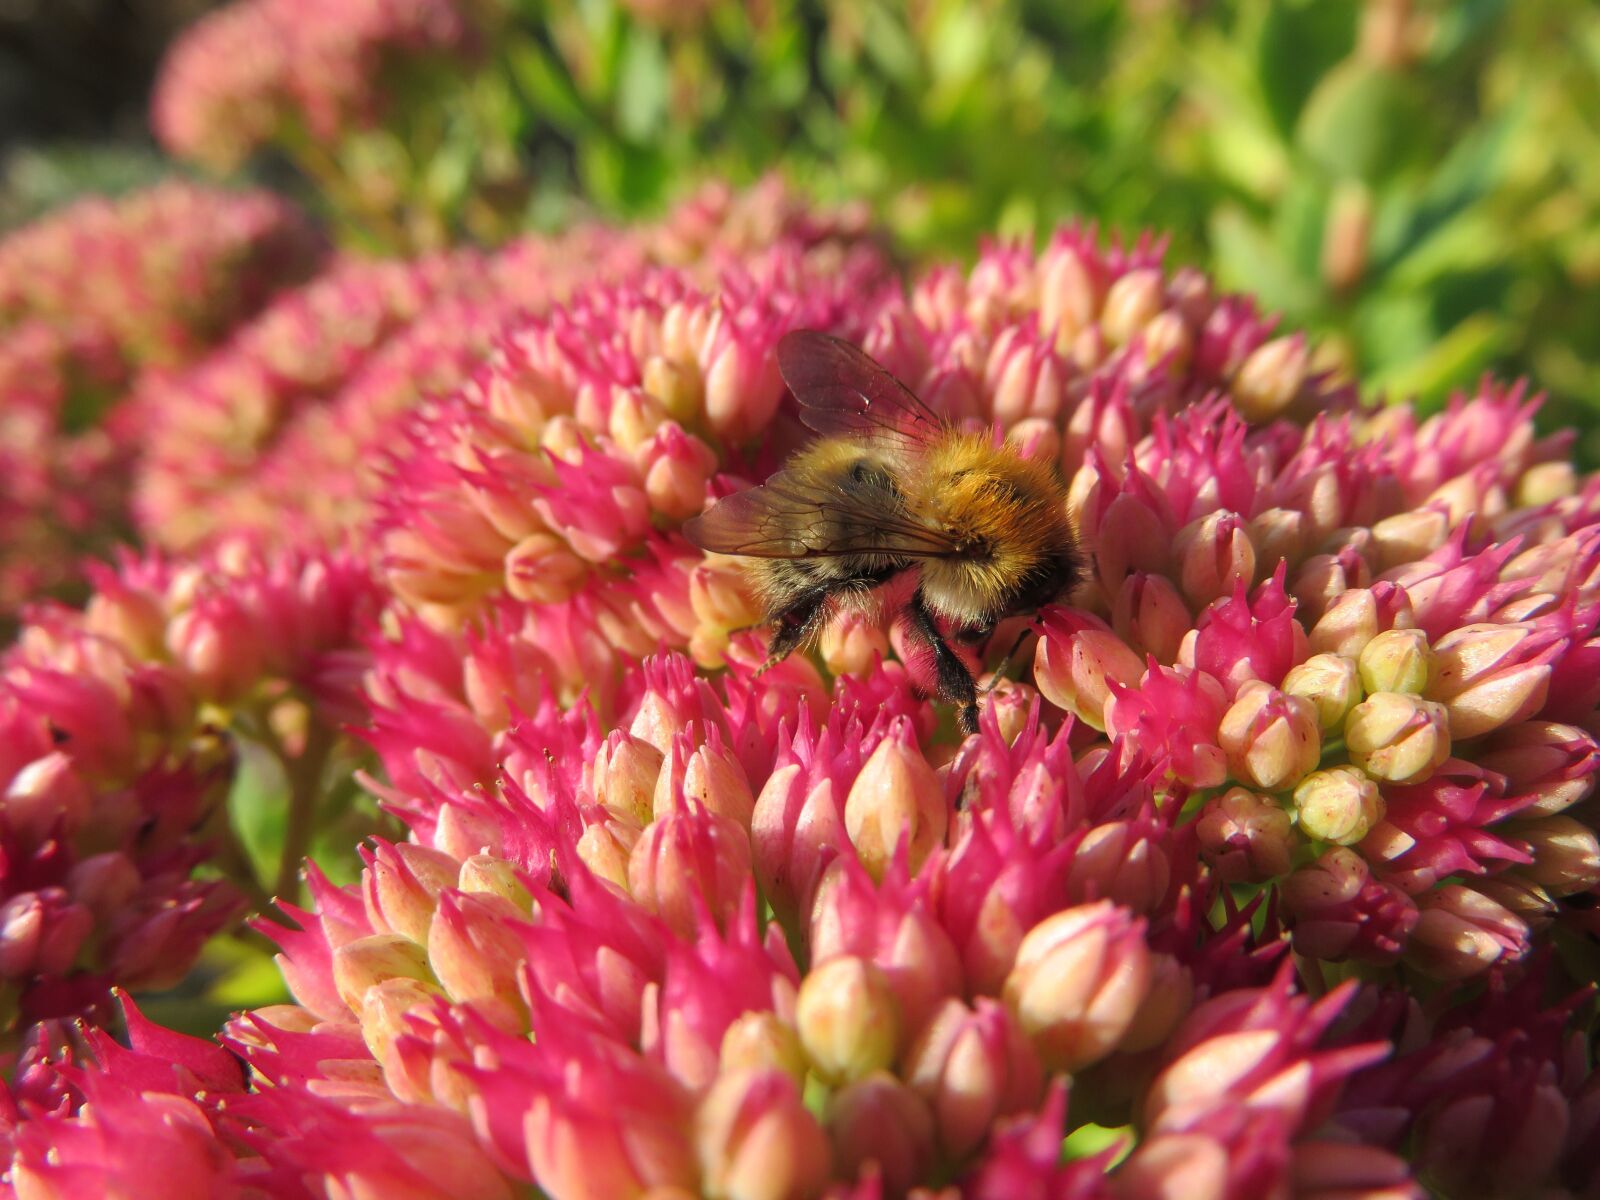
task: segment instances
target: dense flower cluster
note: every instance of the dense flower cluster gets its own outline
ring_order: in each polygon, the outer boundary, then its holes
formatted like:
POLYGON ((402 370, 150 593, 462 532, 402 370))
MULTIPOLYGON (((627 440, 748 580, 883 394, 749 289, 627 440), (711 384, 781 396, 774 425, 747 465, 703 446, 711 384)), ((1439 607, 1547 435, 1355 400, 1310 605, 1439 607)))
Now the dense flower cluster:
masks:
MULTIPOLYGON (((0 665, 0 1023, 7 1040, 20 1023, 97 1009, 112 986, 172 986, 188 970, 205 939, 238 915, 244 897, 229 883, 194 876, 198 864, 237 855, 223 808, 245 730, 282 751, 285 769, 321 770, 342 724, 359 717, 360 645, 381 600, 363 564, 349 556, 296 552, 265 555, 239 543, 188 563, 132 559, 94 572, 96 594, 84 612, 42 607, 0 665)), ((303 782, 312 800, 321 794, 321 775, 303 782)))
POLYGON ((0 625, 6 625, 27 600, 53 592, 78 579, 76 556, 101 550, 119 533, 126 501, 129 446, 114 421, 80 428, 78 414, 83 407, 92 411, 123 385, 127 371, 113 341, 91 327, 64 327, 30 318, 0 332, 0 532, 0 625))
POLYGON ((709 184, 653 224, 627 230, 587 223, 554 238, 527 236, 490 255, 465 250, 413 261, 345 261, 279 299, 211 355, 184 371, 152 377, 136 399, 150 436, 137 482, 136 515, 143 535, 160 545, 182 548, 245 529, 280 540, 344 540, 363 531, 393 452, 405 441, 404 419, 426 399, 446 395, 468 379, 512 317, 544 312, 568 298, 581 283, 631 278, 655 263, 682 264, 688 278, 712 279, 723 265, 757 253, 831 272, 843 256, 875 261, 859 211, 812 211, 775 177, 743 195, 709 184))
POLYGON ((321 256, 321 242, 295 210, 269 194, 220 192, 172 182, 118 201, 90 198, 0 240, 0 626, 7 626, 24 602, 80 582, 79 557, 105 553, 126 532, 127 497, 139 433, 135 416, 118 404, 138 370, 173 368, 197 356, 264 303, 273 291, 306 275, 321 256))
MULTIPOLYGON (((224 539, 203 568, 128 564, 80 618, 35 627, 15 655, 30 715, 43 680, 77 680, 98 637, 218 710, 279 703, 360 726, 379 763, 367 783, 410 828, 407 841, 370 840, 358 881, 342 887, 309 869, 310 902, 264 920, 294 1001, 239 1014, 214 1045, 157 1031, 130 1009, 128 1049, 95 1032, 68 1048, 34 1034, 11 1086, 12 1185, 24 1196, 66 1196, 87 1170, 120 1180, 157 1161, 170 1191, 254 1196, 664 1197, 1321 1197, 1594 1195, 1600 1105, 1573 946, 1591 932, 1600 858, 1588 799, 1596 770, 1598 485, 1574 477, 1561 438, 1538 439, 1524 394, 1488 384, 1434 417, 1359 407, 1352 387, 1315 369, 1308 344, 1190 270, 1165 273, 1157 244, 1099 246, 1089 230, 1063 229, 1041 251, 991 246, 971 270, 935 269, 907 289, 856 233, 795 216, 760 245, 715 250, 728 210, 701 201, 616 274, 524 307, 503 291, 446 299, 391 346, 394 370, 413 371, 436 344, 494 347, 450 396, 425 403, 374 368, 359 390, 333 364, 288 398, 235 409, 218 374, 216 412, 261 412, 257 433, 319 417, 284 465, 239 473, 255 489, 325 442, 347 466, 387 450, 382 504, 335 497, 319 520, 356 522, 348 557, 283 549, 234 568, 224 539), (840 618, 816 652, 763 671, 758 608, 737 563, 701 555, 677 531, 712 498, 765 476, 803 436, 772 356, 784 332, 809 326, 857 340, 937 409, 1061 466, 1084 545, 1084 583, 1035 622, 1029 681, 993 680, 976 736, 956 740, 888 614, 840 618), (340 608, 304 580, 348 579, 340 608)), ((26 903, 37 924, 99 928, 70 883, 26 903)), ((111 751, 52 715, 37 748, 62 759, 111 751)), ((145 510, 163 531, 186 510, 145 510)), ((254 332, 229 351, 266 353, 254 332)))
POLYGON ((323 255, 321 240, 295 208, 268 192, 213 189, 172 181, 118 200, 89 197, 0 240, 0 329, 31 318, 109 338, 130 364, 175 365, 194 358, 261 306, 276 289, 307 276, 323 255))
POLYGON ((483 21, 492 5, 463 0, 361 0, 336 6, 313 0, 241 0, 202 18, 179 39, 166 61, 153 98, 152 123, 157 138, 170 153, 223 171, 239 166, 259 145, 292 133, 326 143, 346 129, 372 121, 382 113, 394 73, 474 54, 484 33, 483 21))

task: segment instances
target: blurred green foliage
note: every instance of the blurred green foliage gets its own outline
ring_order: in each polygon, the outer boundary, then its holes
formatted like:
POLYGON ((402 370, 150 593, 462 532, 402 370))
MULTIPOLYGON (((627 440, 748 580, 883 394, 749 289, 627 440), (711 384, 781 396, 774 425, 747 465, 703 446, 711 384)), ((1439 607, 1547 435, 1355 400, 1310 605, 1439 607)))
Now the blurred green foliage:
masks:
MULTIPOLYGON (((1165 0, 757 0, 698 3, 597 0, 511 0, 496 46, 503 114, 528 155, 535 221, 560 220, 579 198, 610 213, 650 212, 707 173, 745 180, 776 167, 822 198, 867 197, 908 252, 971 255, 985 234, 1031 235, 1076 215, 1129 234, 1147 228, 1169 232, 1178 258, 1199 262, 1324 339, 1325 351, 1378 392, 1436 403, 1484 370, 1531 375, 1552 394, 1548 418, 1593 426, 1600 413, 1600 8, 1587 0, 1247 0, 1214 4, 1165 0)), ((1588 463, 1600 462, 1600 429, 1580 449, 1588 463)))
POLYGON ((1530 376, 1552 393, 1546 419, 1589 427, 1579 458, 1600 464, 1600 7, 1588 0, 573 0, 461 0, 488 20, 487 55, 473 62, 431 63, 414 78, 387 79, 389 124, 348 132, 336 146, 279 146, 306 169, 356 245, 399 250, 465 237, 492 241, 589 212, 648 215, 710 174, 742 182, 777 168, 822 200, 865 197, 908 253, 971 256, 985 235, 1031 236, 1075 215, 1128 235, 1147 228, 1170 234, 1175 258, 1199 263, 1321 337, 1325 355, 1349 368, 1370 391, 1436 403, 1483 371, 1530 376))

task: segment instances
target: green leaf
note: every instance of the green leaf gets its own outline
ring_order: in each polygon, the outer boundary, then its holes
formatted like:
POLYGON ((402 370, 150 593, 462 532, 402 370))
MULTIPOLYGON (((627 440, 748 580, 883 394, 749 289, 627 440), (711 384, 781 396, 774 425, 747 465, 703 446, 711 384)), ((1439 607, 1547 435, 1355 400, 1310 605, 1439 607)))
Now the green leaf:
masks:
POLYGON ((1225 286, 1254 293, 1264 306, 1297 314, 1309 313, 1318 306, 1319 292, 1316 279, 1301 276, 1286 259, 1272 239, 1237 206, 1225 205, 1214 214, 1210 224, 1210 235, 1218 278, 1225 286))
POLYGON ((1075 1129, 1064 1138, 1061 1150, 1062 1163, 1093 1157, 1116 1146, 1117 1152, 1112 1161, 1113 1165, 1128 1156, 1136 1140, 1131 1126, 1112 1128, 1092 1123, 1088 1123, 1075 1129))
POLYGON ((657 136, 665 120, 669 85, 668 65, 660 33, 637 25, 630 28, 625 39, 616 94, 615 107, 619 132, 631 142, 648 142, 657 136))
POLYGON ((1267 6, 1255 44, 1255 66, 1266 109, 1282 136, 1290 136, 1307 100, 1320 78, 1354 47, 1356 5, 1335 0, 1273 0, 1267 6))
POLYGON ((1297 130, 1297 142, 1307 155, 1335 177, 1347 177, 1373 181, 1381 178, 1397 167, 1416 143, 1421 114, 1404 77, 1357 60, 1346 60, 1322 78, 1306 104, 1297 130))
POLYGON ((504 52, 513 77, 543 118, 556 126, 572 132, 584 130, 592 124, 586 105, 566 71, 555 63, 543 47, 531 39, 521 38, 510 44, 504 52))
POLYGON ((287 830, 288 782, 278 758, 257 742, 241 739, 239 746, 239 766, 227 803, 229 818, 258 879, 271 880, 276 876, 287 830))
POLYGON ((218 978, 206 994, 209 1000, 229 1009, 255 1009, 266 1005, 289 1002, 290 995, 279 968, 271 952, 263 947, 258 953, 238 963, 218 978))
POLYGON ((1489 313, 1480 313, 1461 322, 1445 336, 1433 342, 1424 353, 1408 361, 1397 361, 1389 370, 1380 370, 1371 379, 1372 388, 1392 401, 1415 397, 1424 409, 1439 406, 1453 390, 1469 386, 1493 362, 1507 344, 1510 332, 1505 322, 1489 313))
POLYGON ((607 140, 590 140, 579 144, 579 168, 586 189, 608 206, 626 212, 637 212, 646 210, 660 203, 669 178, 670 163, 660 154, 644 148, 607 140))

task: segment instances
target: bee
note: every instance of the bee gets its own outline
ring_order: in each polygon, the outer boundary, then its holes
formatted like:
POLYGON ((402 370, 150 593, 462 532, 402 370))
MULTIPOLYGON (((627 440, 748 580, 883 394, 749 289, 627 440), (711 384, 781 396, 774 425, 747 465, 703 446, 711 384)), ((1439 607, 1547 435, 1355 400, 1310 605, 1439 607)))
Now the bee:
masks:
POLYGON ((706 551, 746 558, 772 630, 767 668, 813 640, 843 606, 861 604, 890 581, 914 575, 914 585, 896 618, 931 652, 933 689, 941 700, 955 704, 963 733, 977 730, 977 687, 973 674, 951 642, 971 650, 987 641, 1001 619, 1030 614, 1067 594, 1082 577, 1083 563, 1068 515, 1064 484, 1051 466, 1024 457, 986 432, 964 432, 937 414, 868 355, 840 339, 815 331, 795 331, 782 338, 777 350, 780 373, 799 403, 801 421, 819 437, 794 453, 764 484, 721 499, 683 527, 688 540, 706 551))

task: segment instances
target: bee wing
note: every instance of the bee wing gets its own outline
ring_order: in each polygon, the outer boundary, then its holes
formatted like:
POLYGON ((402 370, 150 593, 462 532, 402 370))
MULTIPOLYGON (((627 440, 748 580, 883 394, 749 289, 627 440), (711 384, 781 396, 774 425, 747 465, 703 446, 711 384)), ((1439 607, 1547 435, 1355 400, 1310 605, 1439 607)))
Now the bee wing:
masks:
POLYGON ((684 523, 683 532, 690 542, 709 552, 770 559, 795 559, 860 554, 913 558, 941 557, 957 552, 952 540, 940 532, 913 522, 879 500, 874 501, 823 480, 811 472, 786 470, 775 473, 764 484, 719 500, 707 512, 684 523))
POLYGON ((909 450, 922 446, 945 429, 946 423, 913 393, 863 351, 838 338, 817 331, 803 330, 789 333, 780 340, 777 350, 780 372, 801 406, 800 418, 808 428, 824 436, 840 435, 893 440, 909 450))

